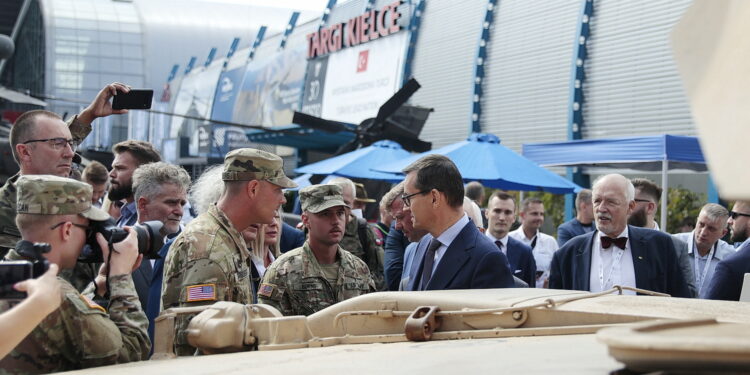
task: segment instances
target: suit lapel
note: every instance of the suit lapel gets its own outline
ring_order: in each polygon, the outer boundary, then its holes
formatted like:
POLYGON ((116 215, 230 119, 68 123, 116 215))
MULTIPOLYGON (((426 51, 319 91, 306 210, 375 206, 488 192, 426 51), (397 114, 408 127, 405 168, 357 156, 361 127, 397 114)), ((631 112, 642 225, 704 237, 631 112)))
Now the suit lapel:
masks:
POLYGON ((469 222, 461 231, 452 242, 441 259, 427 286, 425 289, 434 290, 446 289, 450 282, 456 274, 470 258, 466 250, 475 247, 476 238, 472 238, 472 227, 476 230, 473 223, 469 222))
POLYGON ((646 245, 645 241, 631 225, 628 229, 629 236, 629 240, 631 244, 631 248, 636 285, 637 288, 646 289, 650 288, 648 276, 649 275, 648 262, 646 251, 646 245))
POLYGON ((422 270, 424 262, 424 257, 429 241, 433 238, 429 233, 422 238, 418 244, 412 261, 411 268, 409 271, 410 276, 407 287, 407 290, 415 291, 419 290, 419 286, 422 275, 422 270))
POLYGON ((592 250, 594 239, 598 232, 596 230, 588 234, 588 238, 583 246, 577 249, 576 256, 576 268, 574 278, 575 281, 572 289, 581 290, 590 290, 590 282, 591 262, 592 250))

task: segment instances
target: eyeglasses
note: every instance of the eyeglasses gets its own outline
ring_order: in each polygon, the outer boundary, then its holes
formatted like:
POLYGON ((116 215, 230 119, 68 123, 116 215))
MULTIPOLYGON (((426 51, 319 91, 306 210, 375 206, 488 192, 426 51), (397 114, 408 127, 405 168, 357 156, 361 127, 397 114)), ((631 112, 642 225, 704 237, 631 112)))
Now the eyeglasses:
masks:
POLYGON ((404 203, 405 207, 410 207, 410 199, 415 196, 425 194, 431 191, 431 189, 426 189, 428 190, 425 190, 407 195, 402 195, 401 198, 404 203))
POLYGON ((653 203, 649 200, 643 199, 634 199, 635 202, 646 203, 653 203))
POLYGON ((64 148, 66 144, 73 150, 75 151, 79 144, 78 140, 72 139, 66 139, 61 137, 59 138, 39 139, 35 140, 31 140, 21 143, 26 144, 37 142, 45 142, 49 144, 54 150, 60 150, 64 148))
MULTIPOLYGON (((89 229, 89 227, 88 225, 84 225, 70 222, 74 226, 85 230, 88 236, 89 229)), ((67 222, 64 221, 62 222, 60 222, 51 227, 50 226, 50 230, 53 230, 61 226, 67 222)))
POLYGON ((750 214, 736 212, 734 211, 730 211, 729 213, 729 217, 733 219, 733 220, 740 216, 749 217, 750 217, 750 214))

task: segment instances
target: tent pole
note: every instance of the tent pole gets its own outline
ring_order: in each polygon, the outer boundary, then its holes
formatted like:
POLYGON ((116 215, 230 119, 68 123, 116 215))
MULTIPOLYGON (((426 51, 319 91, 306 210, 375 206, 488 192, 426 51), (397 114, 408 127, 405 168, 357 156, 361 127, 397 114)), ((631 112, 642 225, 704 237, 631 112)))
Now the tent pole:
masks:
POLYGON ((660 230, 667 233, 666 222, 667 224, 667 207, 668 185, 668 160, 663 160, 662 165, 662 185, 661 204, 660 230))

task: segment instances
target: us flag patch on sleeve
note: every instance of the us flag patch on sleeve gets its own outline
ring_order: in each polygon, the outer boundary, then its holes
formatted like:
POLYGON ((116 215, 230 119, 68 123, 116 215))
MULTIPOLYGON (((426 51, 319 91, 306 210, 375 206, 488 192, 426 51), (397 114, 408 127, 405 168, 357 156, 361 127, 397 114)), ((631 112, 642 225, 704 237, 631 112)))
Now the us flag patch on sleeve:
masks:
POLYGON ((186 302, 209 301, 216 300, 216 289, 215 284, 202 284, 198 285, 189 286, 186 288, 187 294, 186 302))
POLYGON ((272 296, 275 285, 263 283, 260 287, 259 290, 258 294, 266 297, 270 297, 272 296))

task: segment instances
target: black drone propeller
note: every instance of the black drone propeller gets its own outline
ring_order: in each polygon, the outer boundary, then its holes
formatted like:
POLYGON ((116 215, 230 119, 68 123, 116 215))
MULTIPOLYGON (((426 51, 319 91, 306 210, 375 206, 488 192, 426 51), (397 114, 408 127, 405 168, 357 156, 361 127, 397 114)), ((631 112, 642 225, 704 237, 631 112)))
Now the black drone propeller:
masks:
POLYGON ((349 124, 325 119, 299 112, 294 112, 293 123, 303 126, 332 133, 343 132, 352 132, 356 135, 353 140, 337 149, 336 155, 354 150, 361 146, 368 146, 376 141, 386 139, 400 143, 405 150, 417 152, 424 152, 431 149, 431 143, 420 140, 418 137, 430 113, 434 109, 415 106, 403 105, 421 86, 413 77, 378 109, 377 117, 365 119, 355 128, 349 124))

